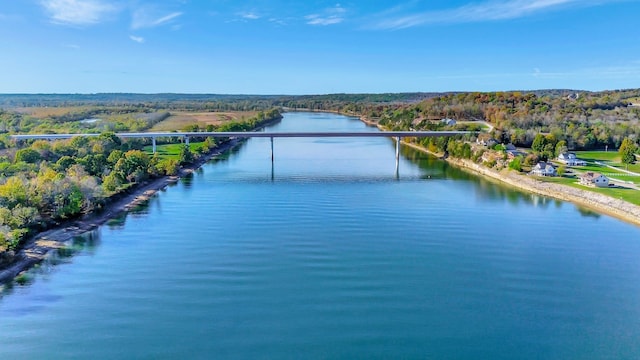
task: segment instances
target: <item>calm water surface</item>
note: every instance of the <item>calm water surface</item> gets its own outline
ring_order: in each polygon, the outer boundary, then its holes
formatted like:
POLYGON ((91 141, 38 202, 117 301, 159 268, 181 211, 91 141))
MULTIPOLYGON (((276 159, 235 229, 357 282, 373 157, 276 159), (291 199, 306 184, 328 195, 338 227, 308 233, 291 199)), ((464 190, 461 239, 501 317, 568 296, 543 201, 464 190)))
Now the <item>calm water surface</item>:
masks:
MULTIPOLYGON (((398 179, 395 175, 394 145, 388 138, 357 139, 275 139, 275 166, 271 168, 269 139, 252 139, 224 160, 214 162, 155 197, 147 207, 75 241, 76 253, 42 267, 27 286, 15 286, 0 299, 0 359, 103 358, 310 358, 565 359, 640 358, 640 230, 634 226, 563 203, 506 189, 462 172, 425 155, 404 149, 398 179)), ((287 113, 282 123, 267 131, 377 131, 354 119, 331 114, 287 113)))

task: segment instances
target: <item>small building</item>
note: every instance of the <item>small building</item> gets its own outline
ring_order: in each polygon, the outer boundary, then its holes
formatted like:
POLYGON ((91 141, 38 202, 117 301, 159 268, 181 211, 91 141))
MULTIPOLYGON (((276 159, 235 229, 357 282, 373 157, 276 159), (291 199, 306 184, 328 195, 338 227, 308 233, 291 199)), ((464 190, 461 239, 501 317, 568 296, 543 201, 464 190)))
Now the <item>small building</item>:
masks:
POLYGON ((526 157, 527 155, 527 153, 516 149, 510 150, 512 149, 507 149, 506 151, 508 159, 511 160, 519 156, 526 157))
POLYGON ((456 120, 449 118, 443 118, 445 119, 441 119, 441 122, 446 125, 449 126, 457 125, 456 124, 456 120))
POLYGON ((490 148, 498 144, 498 141, 492 138, 490 134, 484 133, 480 134, 479 134, 476 140, 476 143, 490 148))
POLYGON ((580 184, 588 186, 601 187, 609 187, 609 179, 605 176, 599 173, 591 172, 586 172, 581 175, 579 180, 580 184))
POLYGON ((539 176, 556 176, 557 174, 555 167, 550 163, 543 162, 539 162, 539 163, 535 165, 531 171, 531 174, 539 176))
POLYGON ((578 158, 577 157, 574 153, 570 153, 566 152, 568 153, 561 153, 558 157, 558 161, 559 161, 569 166, 586 166, 586 161, 578 158))

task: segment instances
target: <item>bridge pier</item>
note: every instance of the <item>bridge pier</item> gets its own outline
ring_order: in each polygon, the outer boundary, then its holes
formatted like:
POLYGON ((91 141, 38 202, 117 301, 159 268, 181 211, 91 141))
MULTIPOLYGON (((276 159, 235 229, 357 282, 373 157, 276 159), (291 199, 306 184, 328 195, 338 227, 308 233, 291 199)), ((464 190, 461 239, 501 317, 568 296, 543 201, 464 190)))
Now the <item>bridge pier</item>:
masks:
POLYGON ((185 143, 188 147, 189 143, 189 137, 185 135, 184 140, 185 138, 185 143))
POLYGON ((156 137, 152 137, 152 151, 154 155, 156 152, 157 147, 156 146, 156 137))
POLYGON ((399 165, 400 147, 401 137, 396 137, 396 150, 395 154, 396 160, 396 164, 395 166, 396 176, 399 172, 399 165))
POLYGON ((274 158, 274 141, 273 137, 270 137, 271 153, 271 160, 273 166, 274 158))

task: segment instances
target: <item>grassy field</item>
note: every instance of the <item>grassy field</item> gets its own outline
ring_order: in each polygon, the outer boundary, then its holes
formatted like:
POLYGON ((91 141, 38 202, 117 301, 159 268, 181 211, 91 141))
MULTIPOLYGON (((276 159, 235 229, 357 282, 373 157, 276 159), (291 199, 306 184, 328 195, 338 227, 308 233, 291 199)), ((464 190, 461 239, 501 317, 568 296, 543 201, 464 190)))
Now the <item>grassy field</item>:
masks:
MULTIPOLYGON (((156 149, 159 159, 168 159, 172 158, 178 160, 183 144, 181 143, 177 143, 175 144, 167 144, 157 145, 156 149)), ((203 146, 203 142, 190 142, 189 147, 192 152, 195 153, 203 146)), ((144 146, 144 151, 151 156, 153 154, 152 150, 152 146, 144 146)))
POLYGON ((196 124, 200 127, 203 128, 210 124, 213 125, 219 125, 227 122, 240 120, 244 118, 247 119, 256 115, 258 113, 256 112, 245 111, 247 112, 172 112, 170 117, 152 127, 149 131, 175 131, 183 130, 185 127, 196 124))
MULTIPOLYGON (((613 169, 593 164, 593 162, 598 161, 622 170, 626 170, 637 173, 640 173, 640 163, 638 163, 627 165, 621 163, 619 154, 615 151, 603 152, 605 151, 584 151, 580 152, 576 152, 577 157, 590 162, 589 166, 576 168, 578 169, 588 171, 593 171, 607 173, 617 173, 624 174, 624 171, 617 171, 613 169)), ((640 184, 640 177, 629 179, 630 180, 640 184)))
POLYGON ((24 114, 30 115, 36 118, 43 119, 52 116, 60 116, 65 115, 71 113, 79 113, 93 109, 96 107, 86 106, 71 106, 67 107, 30 107, 16 108, 12 110, 24 114))
POLYGON ((545 182, 562 184, 565 185, 584 190, 600 193, 609 197, 621 199, 636 205, 640 205, 640 191, 634 189, 624 188, 598 188, 581 185, 575 177, 540 177, 539 180, 545 182))
POLYGON ((542 177, 536 178, 544 182, 563 184, 564 185, 572 185, 577 183, 578 179, 574 177, 561 176, 558 176, 554 177, 542 177))
POLYGON ((599 161, 620 162, 620 157, 617 151, 613 150, 611 151, 579 151, 575 152, 576 156, 580 159, 586 160, 587 162, 599 161))

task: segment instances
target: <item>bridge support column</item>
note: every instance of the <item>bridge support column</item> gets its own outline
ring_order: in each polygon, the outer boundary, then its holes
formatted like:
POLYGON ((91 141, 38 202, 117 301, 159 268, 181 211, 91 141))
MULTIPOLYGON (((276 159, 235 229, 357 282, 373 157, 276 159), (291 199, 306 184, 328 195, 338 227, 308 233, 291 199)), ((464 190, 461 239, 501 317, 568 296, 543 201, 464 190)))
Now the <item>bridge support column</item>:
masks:
POLYGON ((156 137, 152 137, 152 151, 155 155, 156 151, 156 137))
POLYGON ((274 159, 274 142, 273 137, 270 137, 271 153, 271 159, 273 165, 274 159))
POLYGON ((401 138, 396 136, 396 154, 395 152, 396 160, 396 162, 395 169, 397 175, 399 171, 399 165, 400 147, 401 138))
POLYGON ((185 141, 185 143, 188 147, 189 143, 189 137, 187 136, 184 137, 185 141))

